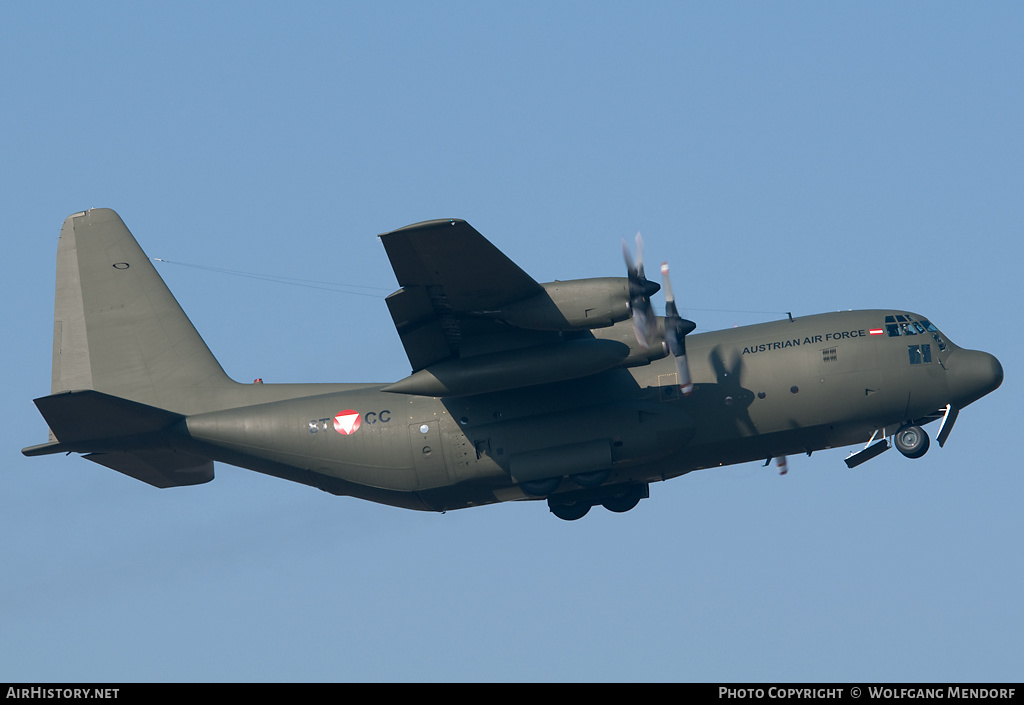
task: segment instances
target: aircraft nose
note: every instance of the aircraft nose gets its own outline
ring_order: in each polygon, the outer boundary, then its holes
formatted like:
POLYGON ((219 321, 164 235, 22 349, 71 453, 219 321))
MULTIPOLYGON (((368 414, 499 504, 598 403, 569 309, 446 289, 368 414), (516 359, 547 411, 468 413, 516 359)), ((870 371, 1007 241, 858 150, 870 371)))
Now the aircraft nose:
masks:
POLYGON ((998 388, 1003 380, 1003 369, 997 358, 986 352, 972 350, 958 349, 950 356, 946 363, 948 385, 952 403, 960 409, 998 388))

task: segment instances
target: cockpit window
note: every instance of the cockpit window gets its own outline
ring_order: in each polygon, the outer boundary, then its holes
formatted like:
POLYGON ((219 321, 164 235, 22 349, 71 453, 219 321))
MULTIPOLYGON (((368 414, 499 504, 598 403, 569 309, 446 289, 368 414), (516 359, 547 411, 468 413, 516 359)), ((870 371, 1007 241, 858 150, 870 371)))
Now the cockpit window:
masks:
POLYGON ((928 319, 915 320, 910 314, 894 314, 885 316, 885 327, 889 337, 924 335, 930 334, 938 344, 940 350, 945 351, 947 347, 938 330, 928 319))

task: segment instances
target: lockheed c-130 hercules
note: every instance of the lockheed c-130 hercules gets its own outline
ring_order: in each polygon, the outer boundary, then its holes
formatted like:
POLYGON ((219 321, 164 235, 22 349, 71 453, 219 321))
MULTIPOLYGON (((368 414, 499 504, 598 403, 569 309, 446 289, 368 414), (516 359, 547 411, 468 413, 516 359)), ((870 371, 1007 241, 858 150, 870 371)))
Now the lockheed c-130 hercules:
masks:
POLYGON ((937 444, 944 445, 961 409, 1000 386, 1004 372, 989 353, 959 348, 924 316, 901 310, 842 311, 690 335, 696 325, 680 317, 663 264, 666 316, 655 316, 650 298, 662 288, 645 277, 638 237, 636 258, 623 243, 628 276, 538 283, 462 219, 422 222, 380 235, 401 289, 385 299, 412 367, 410 376, 390 384, 242 384, 227 376, 118 215, 110 209, 95 209, 69 215, 62 226, 58 248, 51 394, 34 400, 51 431, 49 442, 22 450, 28 456, 70 452, 160 488, 200 484, 214 479, 214 460, 301 483, 333 493, 411 509, 443 511, 512 500, 544 500, 561 519, 577 519, 599 504, 615 512, 628 511, 649 494, 649 484, 709 467, 776 459, 782 473, 787 455, 856 444, 865 446, 845 459, 851 469, 895 445, 906 457, 919 458, 930 446, 923 424, 938 420, 937 444))

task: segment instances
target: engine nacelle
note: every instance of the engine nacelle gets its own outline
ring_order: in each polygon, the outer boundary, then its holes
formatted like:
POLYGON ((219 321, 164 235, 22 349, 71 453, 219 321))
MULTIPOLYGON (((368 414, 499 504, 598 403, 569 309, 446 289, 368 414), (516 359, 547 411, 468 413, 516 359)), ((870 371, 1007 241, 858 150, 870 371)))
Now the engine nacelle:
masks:
POLYGON ((628 279, 623 277, 605 277, 552 282, 542 284, 544 292, 528 299, 487 313, 517 327, 528 329, 557 331, 604 328, 631 317, 628 279))
POLYGON ((653 361, 666 357, 669 352, 664 338, 665 324, 663 317, 657 317, 656 322, 656 331, 651 340, 649 346, 645 348, 638 343, 632 321, 620 322, 610 327, 593 331, 594 337, 598 339, 620 342, 628 346, 630 351, 628 355, 619 363, 618 367, 630 367, 646 365, 653 361))

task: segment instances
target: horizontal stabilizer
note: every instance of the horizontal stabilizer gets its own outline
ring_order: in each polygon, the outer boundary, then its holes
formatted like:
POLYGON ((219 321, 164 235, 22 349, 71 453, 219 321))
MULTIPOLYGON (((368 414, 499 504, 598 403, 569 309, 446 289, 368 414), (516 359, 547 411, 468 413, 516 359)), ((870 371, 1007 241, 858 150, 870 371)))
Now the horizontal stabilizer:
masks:
POLYGON ((100 464, 158 488, 164 488, 202 484, 211 481, 214 477, 213 462, 205 458, 169 449, 164 450, 140 450, 132 452, 96 453, 83 456, 89 460, 100 464))
POLYGON ((80 444, 88 445, 87 441, 134 436, 161 431, 182 420, 182 415, 93 390, 80 390, 54 394, 34 400, 34 402, 58 441, 65 446, 80 444))
POLYGON ((186 417, 179 414, 93 390, 78 390, 59 393, 36 399, 35 403, 57 441, 23 449, 23 454, 31 456, 65 452, 87 453, 87 459, 159 488, 200 484, 212 480, 214 476, 213 462, 207 458, 183 451, 176 447, 179 433, 173 429, 186 417))

